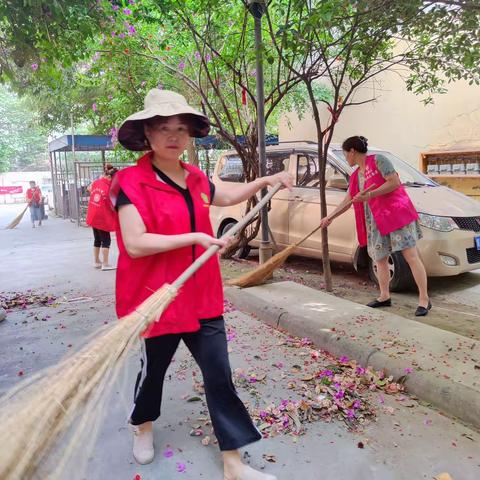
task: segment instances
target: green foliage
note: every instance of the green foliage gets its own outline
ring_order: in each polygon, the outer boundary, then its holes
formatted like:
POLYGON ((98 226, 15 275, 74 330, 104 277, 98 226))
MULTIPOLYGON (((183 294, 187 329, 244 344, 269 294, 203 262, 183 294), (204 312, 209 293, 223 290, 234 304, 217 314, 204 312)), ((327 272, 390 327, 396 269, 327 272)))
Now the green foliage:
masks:
POLYGON ((46 166, 45 157, 47 137, 40 128, 35 117, 26 101, 19 98, 4 86, 0 88, 0 171, 35 169, 41 168, 46 166))
MULTIPOLYGON (((52 130, 69 127, 72 112, 77 124, 85 120, 95 132, 107 132, 130 113, 141 107, 143 98, 148 89, 160 85, 180 91, 212 118, 215 125, 227 135, 253 133, 256 116, 255 89, 255 62, 252 17, 247 12, 243 1, 233 0, 115 0, 110 1, 76 0, 10 0, 0 5, 1 50, 0 61, 0 78, 9 82, 16 91, 31 96, 44 125, 52 130), (242 95, 248 97, 247 105, 242 104, 242 95)), ((312 1, 308 0, 269 0, 268 24, 264 21, 264 55, 267 124, 270 130, 276 130, 280 113, 293 108, 302 115, 309 101, 304 87, 298 86, 299 74, 305 78, 323 78, 328 80, 319 99, 336 108, 346 94, 333 94, 338 82, 356 87, 359 81, 400 64, 412 69, 406 86, 430 102, 432 94, 445 91, 446 83, 460 79, 479 84, 479 1, 441 2, 414 0, 361 0, 354 2, 347 0, 312 1), (399 55, 396 43, 399 38, 406 39, 405 47, 399 55)))

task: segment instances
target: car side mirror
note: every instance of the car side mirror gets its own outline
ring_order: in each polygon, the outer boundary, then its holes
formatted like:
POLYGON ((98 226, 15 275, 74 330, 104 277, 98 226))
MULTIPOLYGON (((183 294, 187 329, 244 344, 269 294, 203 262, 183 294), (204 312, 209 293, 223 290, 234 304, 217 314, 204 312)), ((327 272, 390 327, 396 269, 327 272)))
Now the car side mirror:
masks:
POLYGON ((348 183, 344 176, 340 174, 333 174, 328 180, 326 184, 327 189, 328 188, 332 188, 346 191, 347 189, 348 191, 348 183))

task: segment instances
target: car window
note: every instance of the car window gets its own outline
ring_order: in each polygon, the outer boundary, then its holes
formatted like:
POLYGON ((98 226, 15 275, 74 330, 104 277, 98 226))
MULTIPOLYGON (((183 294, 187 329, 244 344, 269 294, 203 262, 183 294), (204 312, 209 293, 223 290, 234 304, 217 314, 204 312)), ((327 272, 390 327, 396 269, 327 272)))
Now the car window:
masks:
MULTIPOLYGON (((298 155, 297 165, 296 186, 300 187, 319 188, 319 171, 318 156, 307 154, 298 155)), ((329 163, 327 163, 325 174, 326 183, 335 173, 338 173, 334 167, 329 163)))
MULTIPOLYGON (((437 186, 437 184, 419 171, 404 161, 387 151, 373 150, 369 150, 368 154, 374 154, 378 157, 383 157, 389 160, 393 165, 399 176, 401 181, 404 185, 421 186, 437 186)), ((334 150, 334 154, 344 161, 346 162, 343 151, 339 149, 340 150, 334 150)))
POLYGON ((290 152, 267 152, 266 173, 268 175, 273 175, 280 172, 287 170, 288 171, 290 159, 290 152))
POLYGON ((226 156, 222 157, 219 161, 218 177, 223 181, 234 182, 244 182, 245 178, 242 160, 237 156, 231 155, 233 156, 226 156))
MULTIPOLYGON (((224 157, 219 161, 218 176, 222 181, 236 182, 244 182, 245 180, 243 165, 240 157, 233 155, 224 157)), ((267 152, 266 165, 266 171, 267 175, 272 175, 289 169, 290 152, 267 152)))

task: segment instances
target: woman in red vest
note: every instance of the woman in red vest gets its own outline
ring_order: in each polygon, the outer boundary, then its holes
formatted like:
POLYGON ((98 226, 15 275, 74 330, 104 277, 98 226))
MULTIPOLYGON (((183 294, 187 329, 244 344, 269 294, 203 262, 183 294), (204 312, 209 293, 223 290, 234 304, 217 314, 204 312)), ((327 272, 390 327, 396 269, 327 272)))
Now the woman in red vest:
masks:
POLYGON ((104 271, 116 269, 115 267, 109 264, 109 251, 111 243, 111 237, 110 232, 115 231, 116 215, 109 198, 109 193, 112 177, 116 170, 113 166, 107 163, 104 167, 104 172, 103 176, 93 182, 88 188, 90 195, 87 211, 86 224, 92 227, 94 236, 94 268, 101 269, 104 271), (102 253, 102 260, 100 260, 100 249, 102 253))
POLYGON ((419 291, 419 304, 415 312, 415 316, 426 316, 432 306, 428 296, 426 272, 416 246, 418 240, 423 237, 418 221, 418 214, 402 184, 392 163, 386 158, 368 154, 368 140, 361 136, 353 136, 344 141, 342 148, 349 165, 359 167, 351 174, 349 191, 343 201, 336 210, 322 220, 322 227, 329 227, 332 218, 347 211, 353 197, 358 239, 360 246, 367 246, 368 254, 376 264, 381 296, 367 305, 373 308, 388 307, 392 304, 389 290, 390 276, 388 257, 393 252, 401 252, 409 265, 419 291))
MULTIPOLYGON (((206 137, 210 127, 208 119, 201 113, 189 106, 183 96, 174 92, 155 89, 147 94, 144 110, 128 117, 119 129, 118 140, 125 148, 135 151, 147 150, 134 167, 123 169, 114 178, 111 190, 112 201, 118 210, 119 222, 117 233, 120 252, 117 271, 116 302, 118 316, 122 317, 130 313, 153 292, 166 283, 171 283, 211 245, 225 246, 225 241, 214 237, 209 216, 209 205, 228 206, 244 201, 266 186, 281 182, 291 189, 292 177, 284 172, 246 184, 215 187, 198 167, 183 163, 180 159, 192 137, 206 137)), ((207 402, 216 436, 223 455, 224 478, 230 480, 275 480, 273 476, 258 472, 242 463, 238 449, 262 438, 237 394, 231 379, 223 314, 223 291, 218 258, 213 257, 183 286, 177 297, 157 321, 144 333, 142 367, 137 379, 130 422, 134 427, 133 456, 139 464, 146 464, 154 459, 152 423, 159 417, 165 373, 181 340, 186 344, 202 371, 207 402)))
POLYGON ((26 192, 26 197, 27 201, 30 211, 31 217, 32 227, 35 228, 35 221, 38 221, 38 226, 42 226, 42 200, 43 202, 41 189, 37 186, 35 181, 29 181, 30 187, 26 192))

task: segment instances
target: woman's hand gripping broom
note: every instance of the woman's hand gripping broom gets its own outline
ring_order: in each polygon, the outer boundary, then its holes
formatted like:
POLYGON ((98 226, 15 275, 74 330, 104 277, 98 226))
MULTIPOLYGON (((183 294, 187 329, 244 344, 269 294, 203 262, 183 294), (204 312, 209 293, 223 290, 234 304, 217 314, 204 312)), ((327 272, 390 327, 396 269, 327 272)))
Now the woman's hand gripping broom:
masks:
MULTIPOLYGON (((141 333, 154 321, 159 319, 162 313, 174 299, 179 289, 199 268, 219 250, 220 246, 211 246, 171 285, 165 285, 146 300, 132 313, 124 317, 112 328, 105 329, 78 352, 66 358, 55 366, 41 372, 6 393, 0 400, 0 480, 27 480, 37 478, 61 479, 68 461, 76 454, 74 473, 83 479, 81 466, 78 456, 86 462, 93 447, 100 423, 99 419, 108 406, 107 402, 129 352, 141 333)), ((221 238, 227 238, 236 234, 273 196, 282 187, 278 184, 234 227, 221 238)))

